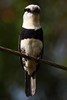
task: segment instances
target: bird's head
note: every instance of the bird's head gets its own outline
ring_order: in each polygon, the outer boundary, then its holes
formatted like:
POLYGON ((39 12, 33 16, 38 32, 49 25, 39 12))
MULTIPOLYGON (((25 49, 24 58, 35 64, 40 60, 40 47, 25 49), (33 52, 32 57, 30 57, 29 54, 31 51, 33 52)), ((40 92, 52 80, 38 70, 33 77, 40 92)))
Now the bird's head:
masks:
POLYGON ((39 14, 40 12, 40 7, 38 5, 30 4, 32 5, 27 5, 29 6, 25 7, 24 12, 26 13, 35 14, 39 14))
POLYGON ((38 26, 39 28, 40 24, 39 19, 40 11, 40 7, 38 5, 30 4, 32 5, 27 5, 29 6, 25 7, 24 11, 23 20, 23 25, 24 27, 29 26, 27 27, 31 26, 33 29, 33 25, 36 26, 38 26))

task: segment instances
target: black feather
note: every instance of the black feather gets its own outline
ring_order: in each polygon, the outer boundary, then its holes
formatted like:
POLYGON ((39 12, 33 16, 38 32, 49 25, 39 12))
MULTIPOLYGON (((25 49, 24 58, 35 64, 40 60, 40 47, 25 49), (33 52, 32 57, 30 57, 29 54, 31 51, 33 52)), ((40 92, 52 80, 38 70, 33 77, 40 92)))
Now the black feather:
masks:
POLYGON ((20 35, 20 40, 27 39, 28 38, 32 38, 40 40, 43 42, 43 33, 42 28, 36 30, 32 29, 26 29, 22 27, 20 35))
POLYGON ((31 86, 30 88, 31 84, 30 86, 31 80, 31 76, 29 75, 28 74, 25 70, 25 90, 26 96, 31 96, 31 86))

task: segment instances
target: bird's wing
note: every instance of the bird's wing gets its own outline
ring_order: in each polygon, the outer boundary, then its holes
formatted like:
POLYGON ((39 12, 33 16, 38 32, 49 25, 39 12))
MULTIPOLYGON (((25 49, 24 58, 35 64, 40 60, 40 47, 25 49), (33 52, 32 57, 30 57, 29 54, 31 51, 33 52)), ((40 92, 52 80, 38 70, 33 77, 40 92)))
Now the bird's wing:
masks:
MULTIPOLYGON (((19 34, 18 45, 18 51, 21 52, 20 45, 20 36, 19 34)), ((23 66, 22 57, 20 57, 20 61, 22 66, 23 66)))

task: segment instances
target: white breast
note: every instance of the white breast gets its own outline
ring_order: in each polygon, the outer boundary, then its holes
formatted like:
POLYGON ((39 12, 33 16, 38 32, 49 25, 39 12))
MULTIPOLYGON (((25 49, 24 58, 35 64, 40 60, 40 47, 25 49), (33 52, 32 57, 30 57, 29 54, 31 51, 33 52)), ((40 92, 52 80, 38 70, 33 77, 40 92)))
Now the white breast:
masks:
POLYGON ((27 39, 21 40, 21 51, 23 47, 27 55, 36 56, 34 57, 38 56, 42 49, 43 45, 41 41, 36 39, 31 38, 33 39, 27 39))
MULTIPOLYGON (((39 56, 40 53, 43 47, 43 45, 41 41, 36 39, 32 39, 34 38, 31 39, 27 39, 21 40, 21 44, 20 47, 22 52, 24 48, 25 52, 25 54, 28 55, 36 57, 39 56)), ((25 64, 24 68, 28 73, 30 76, 36 69, 36 67, 37 63, 31 60, 27 60, 24 62, 25 64)), ((22 59, 23 61, 23 58, 22 59)))

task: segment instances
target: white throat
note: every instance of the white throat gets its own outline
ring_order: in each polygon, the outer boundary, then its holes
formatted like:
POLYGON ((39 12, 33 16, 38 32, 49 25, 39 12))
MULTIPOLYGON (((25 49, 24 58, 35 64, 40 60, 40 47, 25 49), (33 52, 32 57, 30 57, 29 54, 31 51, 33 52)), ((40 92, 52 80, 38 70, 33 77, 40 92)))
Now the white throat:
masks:
POLYGON ((33 29, 37 30, 37 29, 41 28, 40 22, 39 19, 39 15, 35 15, 30 13, 25 12, 24 16, 23 17, 23 22, 22 27, 29 29, 33 29))

